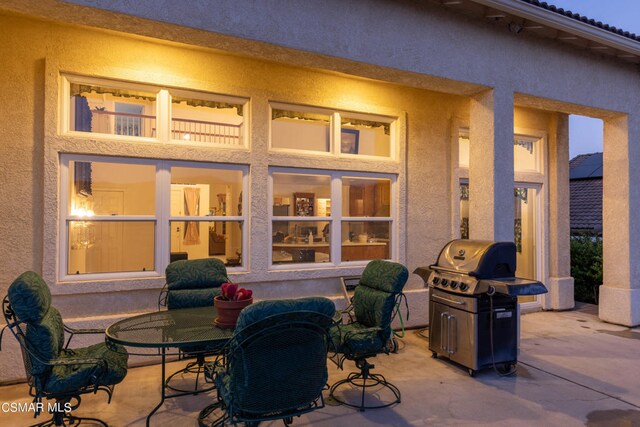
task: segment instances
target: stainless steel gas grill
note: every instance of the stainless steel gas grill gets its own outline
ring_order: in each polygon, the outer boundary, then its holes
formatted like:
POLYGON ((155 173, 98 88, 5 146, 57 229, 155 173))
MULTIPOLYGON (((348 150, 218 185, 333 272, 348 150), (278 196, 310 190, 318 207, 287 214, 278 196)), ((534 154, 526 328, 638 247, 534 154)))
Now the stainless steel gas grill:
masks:
POLYGON ((509 368, 517 363, 519 324, 518 296, 543 294, 548 291, 541 282, 515 277, 516 263, 516 245, 512 242, 500 242, 469 240, 453 240, 442 249, 436 264, 416 269, 414 273, 419 274, 430 288, 430 322, 429 347, 434 357, 446 358, 467 368, 471 376, 478 370, 492 366, 509 368))

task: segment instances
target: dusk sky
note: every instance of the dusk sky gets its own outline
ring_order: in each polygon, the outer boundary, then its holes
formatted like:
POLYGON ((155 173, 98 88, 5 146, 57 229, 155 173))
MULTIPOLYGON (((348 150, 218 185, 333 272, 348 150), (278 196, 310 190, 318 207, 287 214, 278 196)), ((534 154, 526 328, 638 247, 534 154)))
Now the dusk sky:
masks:
MULTIPOLYGON (((548 0, 546 2, 571 11, 640 35, 640 0, 548 0)), ((570 116, 570 159, 579 154, 597 152, 602 151, 602 136, 603 128, 602 121, 595 119, 578 116, 570 116)))

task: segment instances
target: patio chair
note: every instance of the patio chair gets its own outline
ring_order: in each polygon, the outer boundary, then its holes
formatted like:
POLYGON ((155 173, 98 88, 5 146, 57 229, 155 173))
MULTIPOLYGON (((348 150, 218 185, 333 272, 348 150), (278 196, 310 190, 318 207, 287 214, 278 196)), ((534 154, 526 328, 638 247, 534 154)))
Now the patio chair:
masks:
MULTIPOLYGON (((220 295, 220 288, 222 284, 229 281, 224 263, 216 258, 206 258, 208 259, 181 260, 170 263, 165 270, 166 284, 160 295, 158 308, 165 307, 169 310, 187 308, 213 306, 215 296, 220 295)), ((199 388, 200 378, 204 371, 205 356, 213 354, 205 352, 205 348, 191 347, 180 351, 179 359, 196 358, 183 368, 168 376, 165 382, 166 387, 178 392, 196 394, 212 390, 214 386, 199 388), (171 385, 171 381, 179 374, 196 374, 193 390, 187 390, 171 385)))
POLYGON ((41 413, 38 408, 42 403, 42 399, 55 400, 56 405, 43 405, 52 415, 51 419, 33 426, 59 426, 78 423, 85 420, 107 426, 103 421, 95 418, 74 417, 71 412, 81 404, 81 395, 88 393, 106 392, 110 403, 115 385, 123 380, 127 372, 128 356, 125 349, 119 346, 108 348, 105 342, 81 348, 69 349, 68 345, 74 335, 81 334, 105 333, 101 329, 73 329, 65 326, 59 313, 51 304, 51 292, 43 280, 36 272, 25 272, 10 285, 7 296, 3 298, 3 311, 6 324, 0 333, 0 340, 5 329, 9 328, 19 343, 22 353, 28 383, 37 409, 35 418, 41 413), (65 332, 71 334, 65 344, 64 338, 65 332))
POLYGON ((398 312, 401 300, 405 297, 402 291, 408 277, 408 270, 403 265, 389 261, 373 260, 365 268, 358 284, 355 288, 351 306, 346 311, 352 318, 351 322, 332 329, 332 335, 336 348, 336 356, 332 360, 342 369, 345 360, 353 360, 360 371, 350 373, 348 377, 333 384, 330 389, 330 396, 338 402, 361 410, 386 407, 401 402, 401 394, 399 389, 380 374, 370 373, 375 366, 366 360, 381 353, 389 354, 394 348, 393 332, 391 328, 392 321, 398 312), (374 388, 390 390, 394 398, 389 402, 365 405, 365 396, 367 389, 371 390, 374 388), (344 390, 347 385, 361 390, 360 405, 349 403, 336 392, 340 389, 344 390))
POLYGON ((218 401, 203 410, 199 418, 200 426, 208 425, 204 422, 215 409, 222 408, 224 413, 209 425, 216 426, 223 425, 227 420, 234 424, 242 421, 248 425, 256 425, 262 421, 282 419, 286 425, 291 424, 294 417, 324 407, 322 392, 326 387, 328 377, 327 364, 327 354, 330 339, 329 330, 335 323, 333 318, 335 307, 332 301, 318 296, 293 300, 274 300, 255 303, 245 308, 240 314, 234 336, 214 363, 207 364, 207 377, 215 382, 218 392, 218 401))

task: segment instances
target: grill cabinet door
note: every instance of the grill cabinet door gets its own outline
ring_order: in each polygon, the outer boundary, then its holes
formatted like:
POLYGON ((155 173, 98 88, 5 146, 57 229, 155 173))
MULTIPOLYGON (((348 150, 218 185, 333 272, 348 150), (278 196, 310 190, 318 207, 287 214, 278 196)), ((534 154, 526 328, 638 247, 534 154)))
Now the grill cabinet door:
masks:
POLYGON ((446 332, 447 325, 448 307, 444 305, 430 300, 430 316, 429 347, 430 351, 437 353, 440 356, 448 356, 447 347, 447 330, 446 332))
POLYGON ((475 343, 476 339, 475 332, 475 315, 431 300, 430 303, 430 320, 429 349, 442 357, 446 357, 468 368, 477 369, 476 362, 475 343))
POLYGON ((448 343, 448 351, 450 359, 468 368, 477 369, 476 350, 476 335, 475 331, 476 327, 475 315, 471 313, 451 307, 447 307, 448 315, 447 321, 448 325, 447 331, 448 335, 446 339, 448 343))

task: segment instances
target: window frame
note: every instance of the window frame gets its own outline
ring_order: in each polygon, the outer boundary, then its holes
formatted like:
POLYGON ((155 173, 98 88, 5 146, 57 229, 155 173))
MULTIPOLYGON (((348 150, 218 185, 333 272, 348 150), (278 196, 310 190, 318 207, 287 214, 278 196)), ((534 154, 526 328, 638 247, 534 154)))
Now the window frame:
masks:
POLYGON ((341 158, 353 160, 361 160, 385 162, 398 162, 398 149, 397 134, 398 118, 394 117, 339 110, 320 107, 286 103, 271 101, 269 104, 269 135, 268 150, 272 153, 282 153, 302 155, 317 157, 337 158, 341 158), (329 127, 330 131, 329 144, 329 152, 289 148, 274 147, 273 143, 272 118, 274 109, 283 110, 290 110, 302 113, 319 114, 328 115, 330 119, 329 127), (363 154, 356 154, 342 153, 341 148, 342 116, 347 118, 371 121, 377 121, 390 124, 389 142, 389 156, 379 156, 363 154))
POLYGON ((175 146, 191 146, 233 150, 249 150, 250 111, 248 98, 227 95, 187 89, 167 87, 162 87, 150 84, 143 84, 113 79, 91 77, 67 73, 60 74, 61 81, 61 100, 60 104, 61 118, 59 125, 59 131, 62 135, 86 139, 167 144, 175 146), (156 93, 156 110, 155 114, 156 128, 155 137, 147 137, 112 134, 75 131, 70 128, 71 96, 70 87, 72 83, 98 86, 102 85, 116 89, 135 90, 156 93), (238 104, 243 106, 243 120, 240 129, 239 144, 231 146, 224 144, 175 139, 171 137, 172 103, 172 94, 182 97, 238 104))
MULTIPOLYGON (((544 176, 545 164, 546 136, 537 132, 514 132, 513 143, 514 151, 519 142, 532 143, 534 156, 535 169, 517 169, 515 163, 515 152, 514 155, 514 177, 518 177, 519 174, 536 175, 544 176)), ((461 163, 460 158, 460 139, 464 139, 468 141, 469 151, 471 142, 468 129, 460 129, 456 141, 458 145, 457 153, 458 157, 454 160, 454 164, 460 171, 468 171, 469 163, 461 163)))
POLYGON ((288 167, 270 166, 268 176, 268 234, 269 238, 268 255, 268 271, 333 269, 343 267, 357 267, 364 266, 371 260, 347 261, 342 262, 342 224, 350 222, 389 222, 390 239, 389 250, 390 260, 398 260, 398 222, 397 213, 398 175, 391 173, 383 173, 341 170, 297 168, 288 167), (331 216, 273 216, 274 186, 273 173, 284 173, 304 175, 321 175, 330 177, 331 216), (331 237, 329 247, 330 261, 319 263, 314 262, 304 263, 297 263, 291 262, 279 264, 273 264, 273 224, 277 221, 316 222, 330 222, 330 236, 340 236, 339 238, 331 237), (343 216, 342 211, 343 203, 342 184, 344 178, 390 179, 390 217, 361 217, 343 216))
POLYGON ((58 278, 60 282, 70 283, 100 280, 153 278, 162 277, 169 262, 171 248, 170 243, 170 221, 219 222, 240 222, 242 226, 242 257, 241 266, 226 268, 230 272, 248 272, 247 264, 249 217, 249 166, 240 164, 224 164, 209 162, 201 162, 94 155, 59 153, 59 205, 58 214, 59 218, 58 231, 58 278), (69 165, 71 161, 98 162, 155 166, 155 215, 97 215, 89 218, 69 213, 69 165), (154 222, 154 270, 143 271, 68 274, 69 226, 70 221, 123 222, 154 222), (180 167, 242 171, 242 195, 243 213, 238 216, 170 216, 171 174, 171 167, 180 167))

